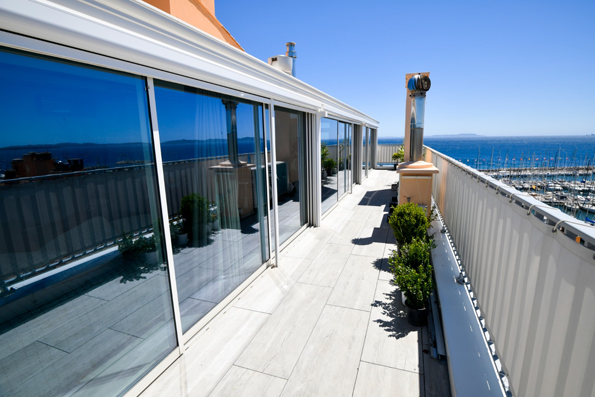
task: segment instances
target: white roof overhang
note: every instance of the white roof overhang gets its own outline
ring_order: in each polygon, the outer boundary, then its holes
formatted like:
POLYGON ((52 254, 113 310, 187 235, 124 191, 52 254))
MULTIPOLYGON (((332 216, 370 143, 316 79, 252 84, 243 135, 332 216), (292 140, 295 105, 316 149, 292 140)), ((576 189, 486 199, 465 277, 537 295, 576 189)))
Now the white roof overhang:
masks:
POLYGON ((378 121, 323 92, 270 66, 266 63, 209 35, 190 25, 140 0, 90 0, 86 1, 74 0, 24 0, 18 1, 0 0, 0 25, 6 31, 54 43, 206 82, 310 109, 327 111, 330 117, 335 116, 374 128, 378 127, 378 121))

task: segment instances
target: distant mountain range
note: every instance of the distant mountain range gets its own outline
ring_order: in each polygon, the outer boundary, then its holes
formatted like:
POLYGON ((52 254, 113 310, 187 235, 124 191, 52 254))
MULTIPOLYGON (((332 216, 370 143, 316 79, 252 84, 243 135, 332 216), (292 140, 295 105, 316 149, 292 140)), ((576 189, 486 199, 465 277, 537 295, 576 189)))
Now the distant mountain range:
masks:
POLYGON ((465 133, 461 134, 455 134, 435 135, 429 135, 425 137, 427 138, 456 138, 475 137, 484 137, 484 135, 465 133))

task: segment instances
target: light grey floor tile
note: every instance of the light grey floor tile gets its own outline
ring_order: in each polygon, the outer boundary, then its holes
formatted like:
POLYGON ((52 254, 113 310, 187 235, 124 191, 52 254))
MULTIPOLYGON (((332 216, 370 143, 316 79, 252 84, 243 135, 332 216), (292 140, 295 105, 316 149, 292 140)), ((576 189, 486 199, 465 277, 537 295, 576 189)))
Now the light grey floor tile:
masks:
POLYGON ((29 345, 7 357, 0 361, 0 396, 13 389, 40 371, 51 365, 56 361, 64 357, 67 353, 46 345, 39 342, 34 342, 29 345))
POLYGON ((392 273, 390 269, 389 263, 387 257, 383 258, 382 259, 380 266, 379 280, 387 281, 391 281, 394 279, 394 275, 392 273))
POLYGON ((371 242, 373 243, 363 245, 361 244, 356 244, 353 248, 352 254, 355 255, 368 256, 376 258, 382 258, 384 250, 385 243, 371 242))
MULTIPOLYGON (((391 244, 387 243, 385 247, 382 264, 381 263, 380 274, 379 279, 382 280, 389 281, 393 280, 394 276, 390 270, 388 259, 392 254, 394 250, 397 250, 397 244, 391 244)), ((392 234, 392 230, 388 233, 392 234)))
POLYGON ((370 396, 381 397, 419 397, 421 394, 419 375, 410 372, 372 364, 364 362, 361 362, 353 395, 355 397, 366 397, 370 396))
POLYGON ((347 221, 351 214, 352 213, 348 210, 340 207, 336 207, 338 208, 333 209, 331 213, 324 218, 321 223, 321 226, 327 228, 331 230, 336 231, 340 228, 343 223, 347 221))
POLYGON ((377 228, 386 229, 390 226, 386 220, 388 214, 380 209, 375 209, 370 212, 369 216, 364 226, 368 227, 372 227, 377 228))
POLYGON ((209 397, 278 397, 281 393, 285 385, 286 381, 282 379, 243 368, 232 366, 231 368, 209 397))
POLYGON ((334 287, 350 255, 352 248, 348 246, 332 244, 327 244, 317 256, 301 278, 299 282, 323 286, 334 287))
POLYGON ((377 259, 370 257, 351 255, 348 260, 338 280, 328 301, 328 304, 360 310, 370 311, 372 306, 374 296, 379 274, 379 270, 376 266, 377 259))
POLYGON ((239 296, 234 305, 237 307, 269 313, 271 314, 303 274, 313 260, 302 258, 284 257, 279 263, 279 267, 268 269, 256 280, 239 296))
POLYGON ((208 396, 217 385, 250 341, 269 317, 269 315, 253 311, 231 307, 215 318, 209 326, 199 333, 191 342, 190 348, 163 374, 147 389, 143 392, 142 396, 208 396))
POLYGON ((353 212, 349 220, 353 221, 357 221, 364 222, 364 224, 368 221, 372 208, 364 206, 358 206, 353 209, 353 212))
POLYGON ((318 228, 316 229, 309 229, 304 232, 302 236, 283 251, 280 257, 288 256, 300 258, 314 259, 319 254, 333 234, 331 230, 318 228))
POLYGON ((388 233, 388 229, 384 229, 375 227, 365 226, 360 235, 355 241, 355 246, 352 252, 353 255, 371 256, 375 258, 382 258, 384 254, 387 237, 388 233))
POLYGON ((331 288, 298 283, 291 291, 236 362, 237 365, 287 379, 294 367, 320 315, 331 292, 331 288))
POLYGON ((340 244, 352 246, 355 244, 364 227, 365 223, 364 221, 346 221, 341 224, 334 233, 329 240, 329 243, 336 244, 340 244))
POLYGON ((282 396, 334 396, 339 397, 352 395, 364 338, 366 325, 369 316, 366 312, 327 305, 324 310, 300 358, 283 391, 282 396))
POLYGON ((401 302, 401 292, 387 281, 379 280, 376 292, 374 306, 372 310, 362 356, 362 361, 414 372, 422 372, 422 363, 420 359, 421 349, 421 340, 420 327, 411 326, 407 320, 404 307, 401 302))

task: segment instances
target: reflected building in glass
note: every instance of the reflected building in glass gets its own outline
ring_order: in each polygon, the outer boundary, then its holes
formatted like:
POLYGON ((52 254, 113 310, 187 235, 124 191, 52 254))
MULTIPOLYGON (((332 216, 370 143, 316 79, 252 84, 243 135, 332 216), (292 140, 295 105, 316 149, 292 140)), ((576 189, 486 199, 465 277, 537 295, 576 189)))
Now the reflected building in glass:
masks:
MULTIPOLYGON (((84 1, 70 0, 61 5, 20 2, 0 4, 0 16, 4 29, 0 34, 0 130, 0 395, 34 396, 51 395, 136 395, 182 354, 188 342, 243 289, 270 266, 284 266, 279 253, 306 228, 318 226, 323 215, 365 177, 372 157, 356 141, 370 146, 368 131, 379 122, 286 74, 244 53, 238 43, 212 18, 202 24, 186 14, 168 13, 139 2, 124 3, 113 9, 100 2, 92 9, 84 1)), ((202 0, 198 13, 214 13, 214 3, 202 0)))

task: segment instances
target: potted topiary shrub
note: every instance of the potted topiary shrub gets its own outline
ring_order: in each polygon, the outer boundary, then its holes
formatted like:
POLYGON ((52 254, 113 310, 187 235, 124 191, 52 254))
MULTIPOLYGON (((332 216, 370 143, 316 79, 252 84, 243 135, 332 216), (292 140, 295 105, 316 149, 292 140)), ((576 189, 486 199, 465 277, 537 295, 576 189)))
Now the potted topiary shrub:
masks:
POLYGON ((184 219, 182 233, 188 233, 188 242, 194 246, 203 245, 206 243, 207 234, 207 227, 209 211, 209 204, 207 199, 196 193, 195 193, 182 197, 180 211, 181 215, 184 219))
POLYGON ((396 170, 399 163, 404 161, 404 148, 402 145, 399 150, 392 155, 392 159, 394 162, 394 169, 396 170))
POLYGON ((395 250, 389 257, 389 265, 391 270, 395 276, 395 283, 399 288, 405 299, 408 320, 412 325, 421 326, 427 324, 427 304, 430 294, 434 287, 432 275, 433 269, 430 260, 430 253, 433 246, 432 242, 423 240, 418 238, 414 238, 411 243, 405 244, 401 247, 399 255, 395 250))
POLYGON ((410 243, 415 238, 426 241, 429 239, 427 231, 431 224, 430 219, 426 214, 424 209, 413 203, 406 203, 394 207, 393 211, 389 218, 389 222, 399 246, 410 243))

